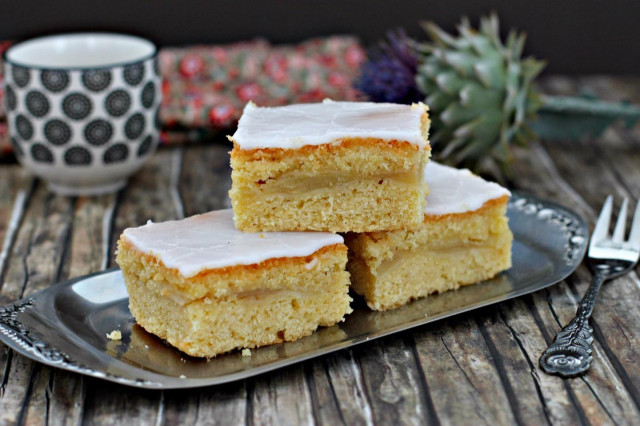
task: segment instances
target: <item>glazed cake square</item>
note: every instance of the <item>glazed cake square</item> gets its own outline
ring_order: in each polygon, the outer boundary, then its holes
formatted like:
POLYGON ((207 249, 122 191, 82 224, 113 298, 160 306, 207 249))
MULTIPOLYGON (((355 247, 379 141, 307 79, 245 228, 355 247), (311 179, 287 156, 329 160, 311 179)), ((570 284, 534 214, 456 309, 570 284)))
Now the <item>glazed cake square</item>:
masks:
POLYGON ((361 102, 326 102, 265 108, 247 104, 235 134, 229 138, 234 144, 231 154, 232 186, 230 193, 236 227, 244 231, 327 231, 331 232, 392 230, 418 226, 422 220, 425 202, 424 169, 430 154, 428 140, 429 120, 425 104, 404 105, 361 102))
POLYGON ((347 249, 340 235, 320 232, 244 233, 234 227, 231 210, 219 210, 177 221, 153 223, 125 230, 119 239, 116 260, 122 270, 129 295, 129 309, 140 326, 191 356, 210 357, 238 348, 248 348, 297 339, 310 334, 319 326, 330 326, 342 320, 350 312, 349 279, 346 271, 347 249))
POLYGON ((431 191, 427 198, 422 223, 416 229, 381 232, 347 234, 345 241, 349 249, 348 269, 350 273, 354 291, 364 297, 369 307, 375 310, 385 310, 399 307, 414 299, 451 290, 488 279, 511 266, 511 252, 512 236, 506 215, 506 208, 510 192, 496 183, 488 182, 466 170, 460 170, 431 162, 427 165, 425 176, 431 191))

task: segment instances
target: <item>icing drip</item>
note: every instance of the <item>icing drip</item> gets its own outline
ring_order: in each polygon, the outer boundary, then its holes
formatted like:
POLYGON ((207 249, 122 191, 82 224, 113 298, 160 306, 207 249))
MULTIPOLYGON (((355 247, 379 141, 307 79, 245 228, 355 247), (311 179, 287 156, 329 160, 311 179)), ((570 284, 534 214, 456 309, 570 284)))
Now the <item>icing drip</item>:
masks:
POLYGON ((298 104, 280 107, 258 107, 252 103, 247 104, 239 121, 238 130, 229 138, 244 150, 263 148, 275 148, 296 149, 306 145, 318 145, 335 142, 348 138, 377 138, 385 140, 396 140, 409 142, 420 147, 426 147, 427 141, 422 133, 421 119, 427 108, 423 104, 405 105, 385 103, 359 102, 342 102, 326 101, 321 103, 305 104, 298 104))
POLYGON ((158 257, 167 268, 176 268, 184 277, 192 277, 205 270, 230 266, 255 264, 271 258, 296 257, 308 256, 326 246, 342 243, 343 239, 340 235, 322 232, 277 232, 245 233, 236 229, 233 222, 233 214, 231 208, 193 216, 183 220, 157 223, 148 223, 141 227, 124 229, 124 237, 140 251, 158 257))
POLYGON ((427 204, 424 212, 428 215, 440 215, 473 211, 482 207, 486 202, 506 195, 510 197, 510 191, 495 183, 487 181, 465 169, 457 169, 430 161, 425 168, 425 179, 428 184, 430 191, 427 197, 427 204))

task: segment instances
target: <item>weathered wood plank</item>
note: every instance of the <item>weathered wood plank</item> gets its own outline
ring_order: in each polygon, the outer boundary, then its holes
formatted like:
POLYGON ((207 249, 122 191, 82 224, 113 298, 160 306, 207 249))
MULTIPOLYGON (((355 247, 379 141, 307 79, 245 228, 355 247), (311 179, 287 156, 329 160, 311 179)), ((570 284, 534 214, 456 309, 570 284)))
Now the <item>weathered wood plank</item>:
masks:
POLYGON ((197 389, 185 391, 169 391, 165 392, 163 424, 169 425, 182 424, 225 425, 233 426, 244 423, 247 415, 247 380, 242 382, 202 389, 197 389))
POLYGON ((296 365, 250 380, 248 396, 251 409, 247 413, 247 422, 254 425, 267 425, 271 426, 284 425, 315 424, 314 419, 311 398, 307 382, 301 365, 296 365))
MULTIPOLYGON (((513 335, 530 363, 530 367, 527 371, 531 374, 540 390, 536 389, 546 409, 547 414, 552 424, 571 424, 574 418, 587 418, 596 423, 607 423, 612 421, 612 414, 617 421, 631 418, 624 410, 620 410, 618 402, 614 400, 600 401, 598 395, 601 390, 599 386, 591 386, 589 379, 607 377, 608 382, 621 385, 620 379, 616 376, 609 377, 607 369, 610 365, 606 359, 601 360, 598 366, 594 366, 587 381, 575 380, 566 380, 544 374, 538 367, 538 358, 560 327, 548 305, 548 300, 567 300, 566 292, 563 297, 559 292, 566 289, 566 284, 560 284, 545 292, 540 292, 522 300, 514 301, 513 308, 518 310, 518 305, 526 304, 534 318, 523 315, 510 315, 503 305, 500 309, 500 319, 513 335)), ((627 408, 633 410, 633 405, 628 395, 620 395, 622 404, 626 404, 627 408)), ((573 308, 567 307, 568 312, 573 308)))
MULTIPOLYGON (((604 198, 596 200, 593 194, 604 187, 621 190, 620 184, 613 175, 606 170, 596 171, 601 165, 601 161, 589 147, 574 142, 552 142, 543 146, 535 143, 526 162, 518 161, 518 167, 528 169, 528 173, 519 170, 519 184, 524 188, 533 186, 539 194, 541 186, 547 187, 545 191, 551 193, 553 198, 570 207, 574 208, 590 219, 594 219, 594 206, 598 207, 604 198), (535 178, 536 169, 539 176, 547 175, 549 179, 535 178), (590 171, 596 172, 589 176, 590 171), (529 168, 531 162, 534 166, 529 168)), ((582 415, 594 421, 609 422, 614 421, 624 423, 638 415, 633 393, 624 391, 624 378, 613 373, 612 360, 607 359, 604 349, 596 343, 595 350, 596 360, 591 372, 583 379, 564 381, 569 397, 575 402, 582 415)), ((576 291, 580 296, 586 288, 590 276, 583 266, 569 281, 570 285, 561 284, 541 293, 533 294, 534 306, 533 312, 537 317, 538 323, 549 342, 562 325, 569 321, 575 312, 576 304, 575 283, 580 289, 576 291)), ((540 353, 544 348, 532 342, 531 353, 540 353)))
MULTIPOLYGON (((105 204, 110 206, 113 196, 91 198, 82 198, 77 201, 69 198, 55 197, 60 203, 71 203, 75 208, 75 213, 69 213, 73 219, 59 228, 68 234, 64 241, 59 239, 55 248, 46 247, 40 252, 32 248, 33 253, 30 258, 35 259, 31 268, 46 267, 45 263, 51 267, 56 267, 54 274, 52 270, 47 276, 53 278, 45 286, 66 278, 70 275, 77 276, 100 270, 103 263, 104 251, 102 224, 105 204), (47 261, 39 254, 48 252, 66 255, 69 260, 58 264, 47 261)), ((34 381, 31 385, 30 397, 24 408, 24 420, 30 423, 46 419, 50 424, 68 424, 77 423, 81 417, 81 404, 83 396, 82 376, 51 369, 38 365, 35 370, 34 381)), ((26 283, 24 296, 44 287, 32 288, 31 284, 26 283)), ((52 229, 62 224, 60 220, 52 225, 52 229)), ((40 240, 46 241, 46 237, 36 237, 40 240)), ((41 196, 49 197, 52 195, 41 193, 41 196)))
POLYGON ((436 418, 434 413, 429 410, 430 405, 427 401, 427 389, 422 381, 423 375, 413 353, 412 342, 405 340, 408 336, 404 334, 400 336, 395 336, 358 347, 353 350, 354 356, 362 374, 362 380, 372 414, 374 418, 374 423, 389 424, 424 424, 436 418))
POLYGON ((72 373, 57 369, 53 369, 50 383, 48 387, 49 409, 47 423, 51 425, 75 425, 80 424, 83 416, 85 392, 86 392, 86 378, 81 375, 72 373))
POLYGON ((529 336, 523 336, 514 330, 507 321, 505 316, 521 319, 530 327, 527 334, 541 334, 530 316, 526 315, 526 306, 518 300, 519 306, 514 307, 512 302, 504 303, 492 313, 487 312, 476 320, 480 331, 491 354, 512 410, 515 422, 519 424, 551 424, 551 417, 555 419, 554 424, 562 424, 562 419, 573 413, 573 409, 568 402, 564 389, 556 383, 544 383, 538 376, 536 370, 537 358, 532 358, 525 348, 523 342, 529 336), (545 394, 554 396, 552 403, 548 403, 545 394), (562 408, 558 411, 553 409, 554 404, 563 404, 562 408), (504 310, 508 310, 507 315, 503 314, 504 310))
MULTIPOLYGON (((17 166, 0 166, 0 181, 6 184, 0 185, 0 239, 2 245, 0 249, 0 292, 1 292, 13 247, 23 218, 26 205, 31 197, 32 178, 17 166)), ((8 381, 13 353, 8 347, 0 343, 0 399, 5 398, 5 391, 8 381)))
MULTIPOLYGON (((73 215, 75 200, 50 194, 41 183, 33 195, 19 230, 11 253, 8 258, 8 265, 0 295, 0 304, 9 303, 43 289, 59 280, 67 252, 68 242, 71 235, 71 223, 73 215)), ((16 354, 8 357, 5 369, 5 394, 12 397, 0 399, 0 413, 7 422, 22 420, 36 423, 48 418, 49 404, 47 391, 51 369, 32 362, 16 354)))
POLYGON ((352 350, 344 350, 309 364, 309 380, 316 419, 321 424, 369 425, 373 425, 373 415, 363 382, 361 371, 354 357, 352 350))
POLYGON ((26 358, 16 354, 12 351, 8 359, 7 369, 5 374, 4 391, 0 403, 0 424, 18 424, 20 420, 24 418, 23 413, 23 409, 30 394, 31 382, 34 374, 34 370, 39 370, 44 367, 26 358))
POLYGON ((438 417, 445 424, 483 424, 487 425, 512 424, 517 421, 493 360, 492 355, 474 318, 486 315, 487 309, 478 312, 461 316, 454 319, 442 321, 419 330, 414 333, 417 354, 429 387, 429 392, 438 417))
MULTIPOLYGON (((570 174, 566 177, 580 192, 584 199, 598 208, 607 194, 614 193, 619 201, 623 195, 636 199, 640 198, 640 175, 637 165, 640 158, 637 151, 640 133, 627 132, 619 125, 605 133, 603 137, 595 140, 589 139, 574 142, 575 146, 567 146, 571 143, 546 144, 560 165, 576 161, 589 164, 589 170, 594 178, 570 174)), ((612 361, 614 369, 621 377, 636 405, 636 410, 640 405, 640 366, 637 347, 627 336, 640 336, 640 320, 634 311, 638 307, 634 301, 640 297, 640 287, 638 277, 634 272, 603 287, 594 312, 594 328, 597 339, 603 343, 603 350, 612 361)), ((557 93, 566 93, 576 90, 573 82, 565 79, 553 79, 550 85, 557 93)), ((573 288, 575 296, 580 298, 586 287, 578 280, 573 288)), ((588 282, 589 276, 585 271, 584 283, 588 282)))
MULTIPOLYGON (((612 416, 617 421, 628 420, 637 414, 630 393, 611 390, 617 386, 624 390, 622 379, 615 374, 611 375, 612 367, 611 360, 607 359, 600 347, 595 344, 596 360, 589 375, 585 379, 571 380, 563 383, 567 391, 568 397, 576 406, 579 415, 587 416, 593 420, 610 422, 612 416)), ((572 172, 565 169, 565 165, 560 166, 561 174, 555 166, 558 159, 556 151, 550 155, 537 143, 532 146, 529 159, 535 165, 529 171, 533 173, 537 170, 539 175, 547 175, 551 179, 537 179, 520 170, 521 179, 519 183, 525 188, 533 185, 537 188, 541 186, 546 186, 545 192, 552 195, 551 198, 580 212, 588 218, 594 218, 593 210, 580 191, 565 180, 565 174, 572 172)), ((577 306, 574 297, 566 283, 562 283, 544 291, 536 293, 532 297, 535 302, 533 312, 547 342, 533 341, 528 342, 528 351, 535 360, 551 341, 562 325, 566 324, 574 314, 577 306)), ((588 284, 588 275, 581 281, 582 293, 588 284)), ((538 369, 538 375, 541 380, 548 381, 549 377, 538 369)), ((527 322, 513 326, 517 330, 521 326, 526 330, 527 322)), ((547 398, 548 402, 557 403, 557 397, 547 398)), ((587 273, 584 266, 578 269, 579 274, 587 273)), ((552 419, 558 418, 552 411, 552 419)), ((522 169, 522 162, 517 163, 522 169)), ((550 395, 557 396, 555 391, 550 395)), ((550 378, 557 381, 562 379, 550 378)))
MULTIPOLYGON (((115 208, 116 194, 111 194, 97 197, 82 197, 77 199, 73 218, 69 260, 64 266, 61 279, 76 277, 99 271, 104 267, 109 255, 109 238, 110 216, 115 208)), ((81 421, 83 412, 83 403, 85 396, 85 380, 83 376, 58 370, 54 370, 47 387, 48 399, 48 415, 47 419, 49 424, 77 424, 81 421)))
POLYGON ((4 183, 0 187, 0 244, 2 244, 0 248, 0 288, 2 285, 2 280, 7 264, 7 259, 11 250, 18 228, 23 216, 25 206, 31 195, 30 193, 33 186, 33 178, 15 164, 14 166, 4 166, 0 167, 0 182, 4 183))
POLYGON ((68 270, 64 271, 69 278, 76 277, 103 270, 114 248, 110 246, 111 232, 111 219, 116 207, 117 194, 110 194, 98 197, 81 197, 77 201, 73 224, 73 234, 70 247, 70 260, 68 264, 68 270))
POLYGON ((87 388, 83 414, 82 423, 92 425, 155 425, 160 423, 159 415, 162 411, 162 407, 159 403, 161 396, 161 392, 157 391, 131 388, 93 378, 86 378, 87 388))

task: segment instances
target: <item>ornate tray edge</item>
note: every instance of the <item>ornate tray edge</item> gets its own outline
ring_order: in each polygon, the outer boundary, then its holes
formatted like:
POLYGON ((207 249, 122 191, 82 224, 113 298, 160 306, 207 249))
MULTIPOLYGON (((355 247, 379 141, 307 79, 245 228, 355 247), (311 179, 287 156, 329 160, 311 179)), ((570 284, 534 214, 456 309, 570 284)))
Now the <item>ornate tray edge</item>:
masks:
MULTIPOLYGON (((89 367, 77 362, 65 352, 51 345, 35 332, 19 320, 18 316, 33 308, 36 301, 37 294, 32 297, 0 308, 0 337, 5 336, 8 340, 2 339, 8 346, 27 357, 53 367, 61 368, 70 371, 132 386, 148 388, 165 388, 163 383, 138 378, 133 379, 107 372, 103 372, 89 367)), ((99 272, 98 274, 112 272, 113 270, 99 272)))

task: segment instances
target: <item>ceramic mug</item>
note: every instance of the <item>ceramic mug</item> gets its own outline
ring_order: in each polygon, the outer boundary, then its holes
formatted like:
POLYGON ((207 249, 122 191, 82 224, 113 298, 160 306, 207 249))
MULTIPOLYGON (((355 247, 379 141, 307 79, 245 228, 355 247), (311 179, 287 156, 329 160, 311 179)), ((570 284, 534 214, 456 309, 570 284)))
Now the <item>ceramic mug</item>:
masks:
POLYGON ((126 185, 128 177, 140 168, 155 150, 158 140, 159 121, 158 116, 161 99, 161 77, 158 69, 157 48, 150 41, 134 36, 104 33, 81 33, 42 37, 17 44, 5 52, 6 109, 12 146, 20 163, 36 175, 46 180, 52 191, 67 195, 92 195, 116 191, 126 185))

